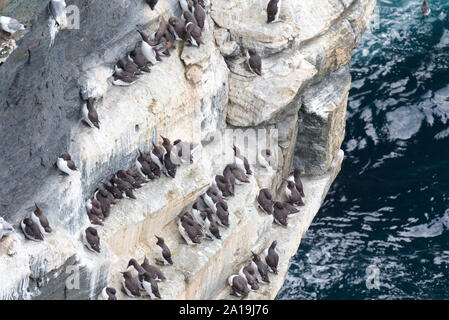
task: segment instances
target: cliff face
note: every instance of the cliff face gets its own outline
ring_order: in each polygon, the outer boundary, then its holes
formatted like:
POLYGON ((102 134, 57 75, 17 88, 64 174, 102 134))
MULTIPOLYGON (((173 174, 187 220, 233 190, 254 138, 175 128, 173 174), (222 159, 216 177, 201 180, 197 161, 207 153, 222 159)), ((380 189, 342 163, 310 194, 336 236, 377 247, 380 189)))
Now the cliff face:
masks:
POLYGON ((69 299, 95 299, 106 284, 120 289, 120 275, 130 258, 155 257, 155 233, 165 238, 174 258, 174 266, 162 268, 168 280, 160 285, 161 296, 167 299, 201 299, 230 298, 225 279, 250 260, 251 250, 259 253, 274 239, 279 240, 280 274, 271 278, 271 284, 251 294, 249 298, 274 298, 282 284, 290 261, 339 170, 343 157, 340 147, 344 137, 346 103, 350 84, 349 63, 352 51, 357 45, 374 7, 375 0, 284 0, 280 18, 285 22, 266 25, 266 1, 211 0, 201 48, 187 46, 179 42, 170 55, 130 87, 115 87, 107 84, 115 62, 135 47, 141 39, 135 28, 155 32, 160 17, 181 16, 181 10, 176 0, 160 0, 153 12, 143 0, 119 0, 105 1, 85 0, 65 1, 79 9, 80 28, 63 30, 58 33, 53 47, 49 48, 47 1, 5 0, 0 5, 0 14, 14 17, 31 27, 17 42, 8 45, 15 48, 0 66, 0 215, 16 225, 31 209, 35 201, 40 204, 55 230, 40 243, 26 241, 20 230, 0 242, 0 298, 69 299), (97 186, 118 170, 132 166, 139 150, 148 151, 161 134, 173 140, 179 138, 199 144, 194 163, 180 168, 175 179, 162 177, 135 191, 137 200, 123 199, 113 206, 105 227, 98 227, 102 248, 101 254, 90 253, 81 245, 80 234, 89 224, 84 205, 97 186), (246 152, 254 172, 249 184, 237 187, 237 195, 228 201, 231 223, 230 229, 221 229, 222 241, 204 242, 196 247, 187 247, 177 231, 176 217, 187 209, 232 159, 233 140, 246 152), (273 224, 272 217, 258 211, 255 200, 260 188, 267 187, 282 198, 283 180, 291 172, 292 162, 304 169, 305 207, 289 220, 289 227, 285 229, 273 224), (101 124, 101 130, 93 130, 80 123, 81 93, 82 97, 94 96, 101 124), (263 75, 257 78, 248 71, 241 52, 251 46, 263 57, 263 75), (57 156, 68 151, 79 168, 79 173, 70 177, 60 175, 54 166, 57 156), (277 165, 269 170, 260 166, 256 155, 265 143, 273 150, 277 165), (79 275, 79 286, 68 286, 74 275, 79 275))

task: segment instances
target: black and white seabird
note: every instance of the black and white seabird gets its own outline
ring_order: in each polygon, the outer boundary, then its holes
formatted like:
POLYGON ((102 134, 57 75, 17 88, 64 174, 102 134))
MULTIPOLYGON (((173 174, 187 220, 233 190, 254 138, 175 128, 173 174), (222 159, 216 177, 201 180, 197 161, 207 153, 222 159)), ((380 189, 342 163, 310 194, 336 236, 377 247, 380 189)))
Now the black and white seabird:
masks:
POLYGON ((294 182, 290 180, 286 180, 287 184, 285 188, 285 193, 289 203, 293 205, 298 205, 302 206, 305 204, 304 203, 300 194, 296 187, 295 183, 294 182))
POLYGON ((232 187, 229 182, 223 175, 216 175, 213 180, 212 185, 218 190, 221 197, 225 199, 229 198, 229 197, 233 196, 232 189, 232 187))
POLYGON ((141 280, 140 276, 144 274, 146 271, 137 261, 136 259, 132 258, 128 261, 127 270, 129 270, 131 266, 136 270, 139 276, 139 281, 141 280))
MULTIPOLYGON (((175 47, 175 45, 174 41, 170 41, 169 41, 164 37, 162 38, 161 39, 161 43, 158 45, 156 47, 157 52, 159 53, 161 57, 167 57, 171 56, 170 52, 170 48, 171 49, 175 47)), ((173 35, 173 40, 174 40, 174 36, 173 35)))
POLYGON ((158 2, 158 0, 146 0, 146 3, 150 6, 151 10, 154 10, 155 7, 158 2))
POLYGON ((108 181, 107 181, 103 183, 103 185, 107 191, 108 191, 112 194, 115 199, 122 199, 126 196, 119 188, 108 181))
POLYGON ((228 279, 228 284, 231 286, 232 290, 231 294, 240 297, 247 297, 249 293, 248 284, 245 277, 243 277, 239 275, 231 275, 228 279))
POLYGON ((288 225, 288 209, 284 206, 283 206, 281 202, 275 201, 274 204, 273 210, 273 214, 274 222, 284 227, 287 227, 288 225))
POLYGON ((302 198, 303 197, 305 196, 302 182, 300 177, 302 172, 300 168, 295 168, 292 174, 288 179, 294 182, 296 186, 296 188, 299 192, 302 198))
POLYGON ((94 197, 100 202, 101 206, 101 213, 102 211, 104 217, 106 218, 109 217, 109 213, 111 212, 111 200, 108 196, 108 192, 107 191, 104 187, 100 187, 95 193, 95 195, 94 197))
POLYGON ((91 210, 87 209, 87 214, 91 223, 91 224, 103 226, 103 219, 102 219, 91 210))
POLYGON ((26 218, 21 221, 21 228, 26 238, 30 240, 37 241, 41 241, 43 240, 43 236, 40 230, 38 225, 33 222, 30 218, 26 218))
POLYGON ((75 171, 76 173, 77 169, 73 161, 71 158, 70 154, 63 154, 59 157, 58 158, 56 163, 58 168, 63 172, 69 175, 72 175, 75 171))
POLYGON ((139 149, 139 155, 135 162, 137 169, 140 174, 141 175, 148 180, 151 180, 155 178, 155 176, 153 172, 149 163, 142 152, 139 149))
POLYGON ((193 163, 194 161, 193 155, 198 146, 198 144, 191 143, 181 141, 180 139, 174 141, 173 145, 177 148, 178 152, 178 156, 181 160, 182 163, 193 163))
POLYGON ((91 251, 95 252, 100 253, 100 238, 96 229, 92 227, 88 227, 83 234, 82 237, 83 242, 86 247, 91 251))
POLYGON ((170 27, 169 28, 170 32, 172 32, 176 39, 176 40, 180 40, 187 41, 186 26, 184 21, 177 17, 171 17, 168 22, 170 27))
POLYGON ((247 266, 243 266, 239 271, 239 275, 245 278, 250 288, 249 289, 254 291, 259 289, 259 285, 257 279, 255 275, 255 271, 251 264, 247 266))
POLYGON ((130 271, 124 271, 126 272, 121 272, 123 275, 122 282, 123 288, 126 294, 131 297, 139 297, 141 296, 140 291, 140 285, 138 279, 134 278, 130 271))
POLYGON ((217 222, 215 220, 212 215, 212 210, 208 208, 201 213, 204 221, 204 226, 206 237, 206 239, 211 240, 217 239, 221 240, 221 237, 217 222))
POLYGON ((134 75, 135 76, 143 74, 143 73, 140 69, 134 62, 124 59, 126 58, 121 58, 123 59, 118 60, 114 68, 114 69, 116 73, 120 73, 127 72, 134 75))
MULTIPOLYGON (((188 23, 193 23, 194 25, 198 26, 198 23, 194 15, 189 11, 184 11, 183 14, 184 20, 185 18, 186 28, 188 23)), ((192 3, 193 6, 193 2, 191 2, 191 0, 188 1, 192 3)))
POLYGON ((427 0, 424 0, 422 5, 421 10, 422 14, 425 16, 429 15, 431 11, 430 7, 428 5, 427 0))
POLYGON ((133 188, 141 188, 142 186, 140 182, 138 181, 130 174, 126 171, 122 170, 118 170, 116 174, 118 178, 119 178, 128 182, 132 185, 133 188))
POLYGON ((215 205, 216 209, 215 214, 217 217, 217 223, 226 228, 230 226, 229 219, 229 215, 227 203, 222 200, 220 200, 215 203, 215 205))
POLYGON ((228 185, 231 196, 234 196, 235 194, 235 189, 236 179, 229 167, 223 170, 223 175, 228 185))
POLYGON ((5 236, 6 236, 14 232, 14 228, 7 222, 1 217, 0 218, 0 240, 5 236))
POLYGON ((0 16, 0 29, 6 32, 10 35, 12 35, 16 32, 20 30, 25 30, 26 26, 22 24, 15 19, 10 17, 4 16, 0 16))
POLYGON ((165 170, 164 169, 164 174, 167 176, 174 178, 175 178, 177 170, 177 168, 176 163, 173 162, 177 160, 172 161, 172 158, 177 159, 177 157, 172 151, 172 146, 168 147, 167 153, 164 156, 164 162, 163 162, 165 170))
POLYGON ((134 188, 132 184, 127 181, 124 180, 117 177, 117 176, 113 176, 110 181, 113 185, 119 188, 123 195, 127 197, 132 199, 136 199, 135 195, 133 194, 133 190, 134 188))
POLYGON ((171 256, 171 252, 167 245, 165 243, 164 239, 161 237, 155 236, 157 240, 157 244, 156 242, 158 253, 159 251, 159 258, 157 258, 158 263, 162 264, 163 265, 173 265, 173 262, 171 256))
POLYGON ((162 37, 163 39, 166 35, 168 30, 168 24, 164 17, 161 17, 159 22, 159 26, 154 36, 154 41, 158 44, 160 44, 162 41, 162 37))
POLYGON ((131 61, 137 65, 143 72, 147 72, 147 73, 151 72, 151 70, 148 65, 150 63, 149 60, 147 60, 143 54, 138 53, 136 49, 135 49, 129 53, 128 56, 128 60, 131 61))
POLYGON ((204 220, 202 215, 202 211, 204 211, 204 208, 200 207, 198 199, 193 205, 191 211, 191 215, 194 221, 203 227, 204 227, 204 220))
POLYGON ((235 164, 233 163, 234 164, 230 164, 226 165, 225 170, 224 168, 225 171, 230 170, 232 174, 235 178, 235 182, 238 184, 248 183, 250 182, 247 176, 246 175, 245 171, 240 168, 235 164))
POLYGON ((199 26, 192 22, 188 22, 185 26, 186 34, 187 41, 188 41, 194 46, 200 47, 201 44, 204 44, 201 39, 201 34, 202 36, 201 30, 199 26))
POLYGON ((48 7, 50 18, 49 22, 50 36, 50 43, 49 47, 53 47, 55 37, 58 31, 66 27, 67 25, 67 19, 65 10, 66 4, 64 0, 51 0, 48 5, 48 7))
POLYGON ((31 215, 31 219, 39 228, 42 234, 46 233, 50 233, 52 232, 52 228, 50 227, 49 222, 47 218, 43 213, 42 209, 35 203, 35 209, 33 213, 31 215))
POLYGON ((140 289, 144 290, 142 283, 144 274, 146 273, 146 270, 138 263, 136 259, 132 258, 133 259, 130 259, 127 266, 127 270, 130 270, 130 268, 132 265, 137 272, 137 278, 139 282, 140 289))
POLYGON ((290 215, 300 212, 299 211, 297 208, 290 204, 286 202, 278 202, 277 205, 278 207, 283 209, 286 210, 287 214, 290 215))
POLYGON ((153 148, 151 152, 150 153, 150 157, 151 159, 159 168, 161 171, 163 168, 163 164, 164 152, 160 146, 157 146, 154 142, 153 144, 153 148))
POLYGON ((274 159, 272 159, 271 152, 271 150, 269 149, 265 149, 261 150, 260 154, 258 154, 258 159, 259 165, 263 167, 264 168, 268 168, 273 167, 272 164, 274 159))
POLYGON ((258 55, 255 49, 250 48, 250 49, 247 50, 247 57, 248 65, 250 69, 253 73, 255 73, 260 76, 262 75, 262 61, 260 55, 258 55))
POLYGON ((260 282, 268 284, 270 281, 268 275, 268 268, 266 264, 261 260, 260 256, 252 252, 253 258, 251 264, 255 271, 256 277, 258 280, 260 282))
POLYGON ((202 227, 192 219, 191 219, 187 216, 184 214, 178 221, 178 228, 182 236, 190 247, 190 245, 200 244, 203 236, 202 231, 201 232, 202 227))
POLYGON ((97 112, 94 106, 94 98, 90 97, 89 96, 88 100, 83 103, 82 110, 82 120, 92 128, 97 127, 95 128, 100 129, 100 121, 99 121, 97 112))
POLYGON ((257 200, 259 207, 265 212, 270 215, 273 213, 273 203, 271 191, 267 188, 264 188, 259 191, 259 196, 258 194, 257 200))
POLYGON ((210 187, 202 196, 202 198, 204 202, 213 212, 214 214, 216 211, 216 207, 215 203, 220 200, 212 187, 210 187))
POLYGON ((114 72, 112 76, 113 77, 112 84, 118 86, 129 86, 135 83, 138 79, 139 78, 131 73, 125 71, 120 73, 114 72))
POLYGON ((159 268, 155 266, 150 264, 146 256, 145 255, 143 263, 141 264, 142 268, 144 268, 146 272, 150 274, 150 276, 154 278, 157 281, 164 281, 167 279, 159 268))
POLYGON ((278 270, 279 256, 277 252, 276 253, 277 240, 273 241, 269 248, 268 248, 264 251, 265 257, 265 261, 268 267, 268 271, 269 271, 275 274, 278 274, 278 270))
POLYGON ((97 216, 99 220, 103 221, 104 220, 104 216, 102 210, 101 204, 97 199, 93 198, 90 198, 86 203, 86 208, 89 215, 89 213, 92 215, 97 216))
POLYGON ((282 0, 270 0, 267 6, 267 23, 272 23, 277 22, 279 21, 279 17, 281 6, 282 0))
POLYGON ((206 14, 204 8, 199 4, 198 0, 193 0, 194 5, 191 11, 192 11, 197 22, 197 23, 201 30, 204 28, 205 21, 206 17, 206 14))
POLYGON ((109 287, 105 287, 102 291, 101 295, 103 300, 117 300, 116 294, 116 290, 113 288, 109 287))
POLYGON ((149 166, 149 167, 154 177, 155 178, 159 178, 161 176, 161 172, 165 170, 165 169, 163 166, 162 169, 155 163, 150 159, 148 162, 149 166))
POLYGON ((161 299, 161 297, 158 286, 157 281, 147 273, 145 273, 144 275, 143 273, 142 285, 146 292, 150 297, 150 299, 161 299))
POLYGON ((142 53, 146 59, 152 63, 154 65, 159 62, 158 61, 157 56, 157 52, 153 47, 151 44, 151 41, 147 35, 143 32, 139 30, 138 31, 142 38, 142 45, 141 47, 142 53))
POLYGON ((236 165, 246 172, 247 175, 252 175, 252 171, 250 167, 250 165, 246 157, 242 155, 238 147, 234 146, 233 147, 236 165))

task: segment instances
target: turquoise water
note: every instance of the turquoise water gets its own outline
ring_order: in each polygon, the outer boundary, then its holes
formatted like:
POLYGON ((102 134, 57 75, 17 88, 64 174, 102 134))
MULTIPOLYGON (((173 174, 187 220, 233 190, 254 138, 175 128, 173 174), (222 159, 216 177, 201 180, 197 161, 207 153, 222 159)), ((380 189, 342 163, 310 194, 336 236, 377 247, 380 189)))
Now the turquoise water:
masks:
POLYGON ((374 18, 378 21, 365 34, 353 57, 351 68, 353 83, 350 93, 345 140, 341 148, 346 152, 342 169, 294 258, 285 283, 276 299, 449 299, 449 24, 449 0, 430 0, 431 15, 423 18, 420 11, 421 0, 378 0, 374 18))

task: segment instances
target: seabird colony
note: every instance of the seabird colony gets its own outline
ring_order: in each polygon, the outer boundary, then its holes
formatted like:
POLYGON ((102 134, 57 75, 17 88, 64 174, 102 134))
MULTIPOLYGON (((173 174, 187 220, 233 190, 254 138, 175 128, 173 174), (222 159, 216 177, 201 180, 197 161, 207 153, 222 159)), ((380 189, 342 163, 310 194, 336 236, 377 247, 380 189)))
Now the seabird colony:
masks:
MULTIPOLYGON (((134 165, 124 170, 120 170, 98 186, 93 195, 86 203, 86 212, 92 225, 101 225, 110 214, 111 205, 124 198, 137 199, 133 191, 154 179, 158 179, 162 173, 168 177, 175 178, 177 169, 180 165, 193 163, 193 152, 197 145, 179 140, 172 142, 167 138, 162 136, 162 145, 153 144, 149 153, 138 151, 134 165)), ((179 0, 179 4, 183 12, 182 17, 171 17, 167 22, 162 16, 157 31, 151 35, 139 30, 142 39, 141 44, 115 63, 112 84, 120 86, 129 86, 136 82, 140 75, 151 72, 151 66, 161 62, 163 57, 171 56, 169 50, 176 48, 176 41, 185 41, 188 45, 200 47, 202 43, 201 37, 206 17, 206 7, 209 1, 197 0, 179 0)), ((229 210, 226 200, 235 195, 236 186, 249 183, 249 176, 253 174, 248 161, 234 145, 234 162, 226 165, 221 174, 215 176, 209 189, 196 200, 190 209, 177 218, 179 232, 189 246, 200 244, 203 239, 211 241, 221 240, 220 228, 230 228, 229 210)), ((279 258, 276 239, 263 253, 264 259, 258 254, 251 252, 252 259, 249 264, 241 267, 238 273, 228 278, 228 283, 231 287, 231 294, 242 297, 248 296, 249 291, 259 290, 261 284, 270 283, 268 273, 278 274, 279 258)), ((287 179, 284 191, 287 201, 275 201, 268 187, 261 189, 256 199, 259 210, 273 216, 274 222, 284 227, 288 227, 288 216, 300 211, 294 206, 302 206, 304 194, 303 186, 300 178, 301 170, 297 167, 287 179)), ((132 257, 122 274, 123 291, 130 297, 140 297, 142 292, 152 299, 161 299, 158 283, 164 282, 166 278, 160 268, 151 264, 145 256, 141 265, 132 257)), ((41 207, 36 204, 34 210, 19 223, 26 239, 34 241, 43 241, 45 235, 53 231, 41 207)), ((66 25, 65 0, 51 0, 48 6, 52 46, 57 32, 66 25)), ((81 111, 82 121, 92 128, 100 129, 100 123, 95 107, 95 97, 90 97, 83 102, 81 111)), ((81 239, 86 248, 95 253, 101 253, 100 239, 97 229, 91 226, 82 231, 81 239)), ((156 236, 155 249, 159 252, 155 262, 160 266, 173 265, 171 252, 162 237, 156 236)), ((55 165, 63 173, 69 176, 75 174, 78 170, 70 155, 66 153, 57 158, 55 165)), ((246 48, 248 68, 256 75, 262 76, 262 60, 254 48, 246 48)), ((0 29, 10 36, 27 27, 13 18, 0 16, 0 29)), ((281 22, 279 15, 282 0, 270 0, 267 7, 267 23, 281 22)), ((0 239, 14 232, 14 228, 0 217, 0 239)), ((111 287, 105 287, 100 294, 104 300, 116 300, 116 289, 111 287)), ((262 151, 261 166, 268 169, 271 153, 269 149, 262 151)), ((145 0, 153 11, 158 0, 145 0)), ((425 0, 423 8, 427 5, 425 0)))

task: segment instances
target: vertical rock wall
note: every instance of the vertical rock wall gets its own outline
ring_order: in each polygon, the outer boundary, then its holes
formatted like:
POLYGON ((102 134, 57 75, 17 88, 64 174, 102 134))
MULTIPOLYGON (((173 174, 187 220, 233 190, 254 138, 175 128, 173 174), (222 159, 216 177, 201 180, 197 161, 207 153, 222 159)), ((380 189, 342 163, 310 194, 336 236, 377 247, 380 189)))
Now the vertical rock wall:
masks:
POLYGON ((107 83, 114 64, 140 41, 136 29, 157 30, 159 17, 179 16, 181 11, 176 0, 160 0, 153 12, 143 0, 76 0, 65 2, 80 9, 80 29, 64 30, 57 34, 54 46, 49 48, 46 1, 5 0, 0 5, 0 14, 13 16, 31 27, 15 37, 15 49, 5 55, 0 68, 0 215, 16 225, 31 209, 35 201, 42 206, 55 230, 43 243, 26 242, 20 230, 0 242, 0 299, 95 299, 105 284, 120 288, 120 275, 130 258, 155 257, 155 235, 163 235, 172 251, 175 265, 163 269, 168 279, 160 288, 163 298, 198 299, 230 298, 225 279, 250 259, 250 250, 260 252, 274 239, 278 239, 281 259, 280 274, 272 277, 271 284, 252 294, 250 298, 274 298, 282 284, 292 255, 296 252, 301 238, 313 219, 340 167, 343 156, 340 146, 344 137, 345 112, 350 82, 348 63, 373 10, 375 0, 320 0, 308 1, 284 0, 281 15, 282 23, 266 25, 266 1, 211 1, 201 47, 190 47, 178 42, 176 49, 131 87, 113 87, 107 83), (80 242, 80 233, 88 224, 84 204, 99 184, 117 171, 133 164, 139 149, 146 151, 161 134, 173 139, 179 138, 200 144, 194 164, 181 167, 175 179, 161 178, 147 184, 136 192, 137 200, 122 200, 112 208, 111 216, 99 230, 102 243, 102 254, 89 253, 80 242), (276 167, 268 169, 260 168, 255 151, 248 154, 254 173, 249 184, 237 187, 237 196, 228 202, 231 214, 231 228, 221 230, 223 239, 191 248, 186 246, 177 229, 176 217, 191 206, 232 158, 232 139, 243 136, 254 146, 261 137, 268 141, 276 156, 276 167), (288 229, 273 225, 271 217, 260 212, 255 204, 255 198, 260 188, 267 187, 282 198, 282 179, 290 172, 293 160, 304 169, 305 205, 300 213, 290 219, 288 229), (93 131, 80 122, 80 91, 83 96, 96 96, 101 129, 93 131), (257 78, 249 72, 242 54, 247 47, 255 47, 263 59, 263 75, 257 78), (57 156, 64 152, 70 152, 80 171, 72 177, 63 176, 53 167, 57 156), (80 275, 77 287, 71 285, 75 275, 80 275))

